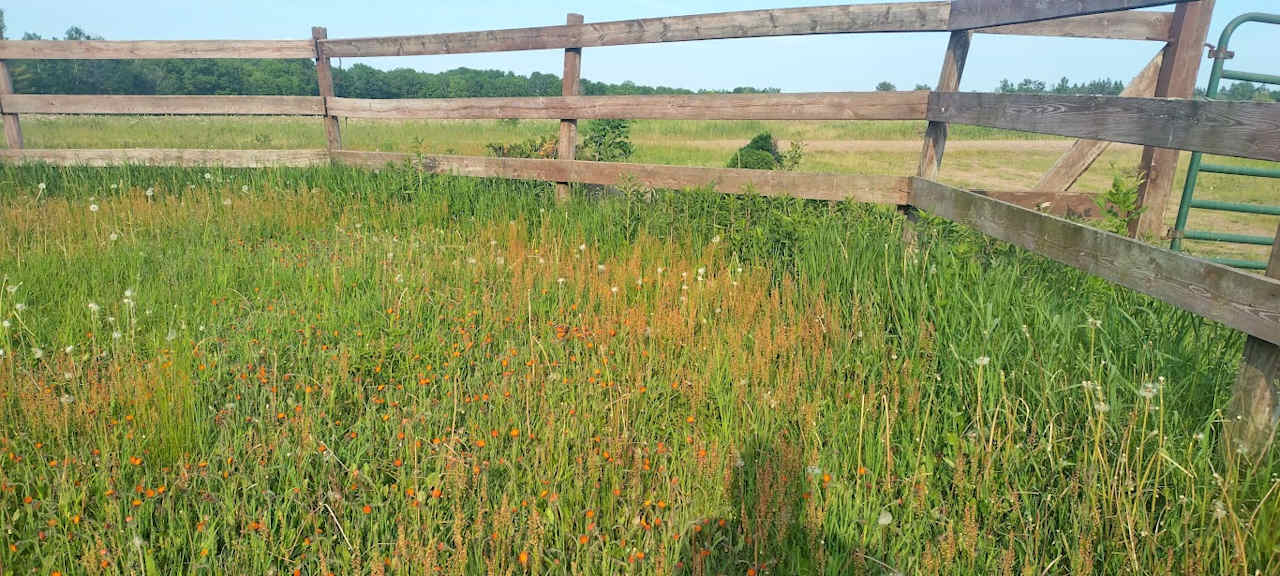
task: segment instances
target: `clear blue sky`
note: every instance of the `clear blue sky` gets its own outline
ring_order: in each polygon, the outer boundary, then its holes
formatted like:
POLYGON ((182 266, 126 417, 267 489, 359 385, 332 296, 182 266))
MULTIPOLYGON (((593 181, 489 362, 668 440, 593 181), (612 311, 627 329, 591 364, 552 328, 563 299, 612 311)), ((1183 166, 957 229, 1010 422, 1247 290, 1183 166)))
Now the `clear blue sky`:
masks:
MULTIPOLYGON (((573 0, 519 1, 369 0, 365 2, 322 0, 232 0, 185 2, 166 0, 62 0, 39 2, 32 0, 4 7, 10 38, 26 32, 60 36, 72 24, 112 40, 221 39, 265 39, 308 38, 313 25, 327 26, 331 38, 447 32, 562 24, 568 12, 582 13, 588 22, 737 10, 864 2, 825 2, 821 0, 612 0, 604 1, 573 0)), ((935 84, 947 36, 943 33, 787 37, 590 48, 584 51, 583 76, 593 80, 697 88, 727 89, 738 86, 777 87, 789 92, 867 90, 885 79, 906 90, 918 83, 935 84)), ((1127 82, 1157 51, 1158 43, 1132 41, 1042 38, 979 35, 974 39, 961 89, 989 92, 1005 77, 1015 81, 1028 76, 1052 83, 1064 75, 1078 82, 1107 76, 1127 82)), ((491 54, 370 59, 366 62, 380 68, 408 67, 433 72, 463 66, 561 74, 561 55, 553 50, 491 54)), ((1280 53, 1280 28, 1250 24, 1237 33, 1231 47, 1239 54, 1231 67, 1279 74, 1273 55, 1280 53)), ((1209 39, 1213 43, 1227 21, 1244 11, 1280 11, 1280 0, 1218 0, 1209 39)), ((1200 85, 1204 85, 1209 66, 1202 66, 1200 85)))

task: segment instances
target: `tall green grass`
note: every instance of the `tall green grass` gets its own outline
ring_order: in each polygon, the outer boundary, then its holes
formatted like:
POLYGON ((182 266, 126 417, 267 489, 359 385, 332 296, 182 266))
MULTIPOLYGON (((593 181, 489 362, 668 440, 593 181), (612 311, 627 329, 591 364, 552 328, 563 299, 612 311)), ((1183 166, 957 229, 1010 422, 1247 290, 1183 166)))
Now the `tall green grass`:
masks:
POLYGON ((542 184, 428 176, 405 170, 211 170, 0 168, 0 349, 0 564, 4 573, 599 574, 1047 574, 1274 574, 1280 567, 1277 461, 1246 465, 1217 443, 1242 338, 1231 330, 949 224, 925 222, 915 251, 899 244, 902 220, 888 208, 687 192, 578 193, 564 205, 542 184))

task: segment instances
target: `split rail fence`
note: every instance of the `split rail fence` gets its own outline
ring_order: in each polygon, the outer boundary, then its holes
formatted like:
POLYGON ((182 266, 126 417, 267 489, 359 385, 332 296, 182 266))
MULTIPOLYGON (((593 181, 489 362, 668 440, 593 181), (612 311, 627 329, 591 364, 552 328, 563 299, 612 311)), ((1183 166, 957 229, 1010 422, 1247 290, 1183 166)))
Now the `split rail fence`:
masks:
MULTIPOLYGON (((1240 271, 1061 219, 1034 208, 1086 212, 1093 198, 1067 191, 1111 141, 1144 145, 1142 202, 1146 210, 1132 232, 1159 233, 1179 150, 1280 161, 1280 103, 1191 101, 1214 0, 956 0, 760 10, 594 23, 570 13, 565 25, 471 32, 367 38, 328 38, 325 28, 313 28, 310 39, 273 41, 0 41, 0 106, 8 148, 0 152, 1 161, 96 165, 131 163, 248 167, 321 165, 332 162, 373 167, 409 162, 428 172, 555 182, 561 195, 570 183, 613 185, 632 181, 663 189, 713 185, 722 192, 878 203, 931 212, 1245 332, 1250 338, 1236 396, 1245 442, 1266 443, 1280 411, 1273 388, 1280 359, 1280 280, 1240 271), (948 32, 950 37, 935 91, 725 95, 580 96, 582 48, 731 38, 891 32, 948 32), (593 118, 755 120, 927 120, 919 167, 915 176, 800 173, 575 161, 576 120, 593 118), (14 94, 4 61, 27 59, 156 59, 161 58, 260 58, 315 59, 320 96, 135 96, 14 94), (23 114, 287 115, 323 118, 328 146, 318 150, 23 149, 19 116, 23 114), (1120 39, 1159 42, 1155 56, 1120 96, 1074 96, 957 92, 973 33, 1120 39), (555 49, 565 51, 562 97, 373 100, 335 97, 330 59, 555 49), (553 119, 561 121, 558 159, 525 159, 386 153, 343 149, 339 117, 379 119, 553 119), (978 193, 935 182, 952 122, 1079 138, 1031 191, 978 193), (1129 9, 1177 3, 1172 13, 1129 9)), ((1280 275, 1280 248, 1275 248, 1271 275, 1280 275)))

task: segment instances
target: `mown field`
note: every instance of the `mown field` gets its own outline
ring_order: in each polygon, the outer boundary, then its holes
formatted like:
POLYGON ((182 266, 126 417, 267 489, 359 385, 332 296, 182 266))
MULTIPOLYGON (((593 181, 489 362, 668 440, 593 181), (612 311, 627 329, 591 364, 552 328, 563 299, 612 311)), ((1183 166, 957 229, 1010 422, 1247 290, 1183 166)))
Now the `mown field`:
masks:
POLYGON ((1241 334, 953 225, 925 220, 914 251, 899 243, 903 220, 891 208, 637 190, 618 195, 584 189, 557 205, 549 185, 330 168, 302 170, 0 168, 0 574, 1274 574, 1280 571, 1280 461, 1245 463, 1220 442, 1223 414, 1242 347, 1241 334))

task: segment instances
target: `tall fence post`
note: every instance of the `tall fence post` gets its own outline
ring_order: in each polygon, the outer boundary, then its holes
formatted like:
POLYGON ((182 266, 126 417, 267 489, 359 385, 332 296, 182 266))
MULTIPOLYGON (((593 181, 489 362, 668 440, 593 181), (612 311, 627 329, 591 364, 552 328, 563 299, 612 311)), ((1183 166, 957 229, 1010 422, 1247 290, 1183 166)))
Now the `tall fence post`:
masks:
MULTIPOLYGON (((3 119, 3 124, 6 142, 9 149, 19 149, 23 148, 23 137, 18 115, 14 114, 4 113, 2 107, 0 107, 0 115, 3 119)), ((14 94, 11 77, 6 64, 4 61, 0 61, 0 95, 14 94)))
MULTIPOLYGON (((562 84, 562 96, 577 96, 580 92, 580 77, 582 48, 565 48, 562 84)), ((557 155, 560 160, 574 160, 576 155, 577 133, 577 119, 561 119, 557 155)), ((569 184, 565 182, 557 182, 555 186, 556 198, 559 202, 569 198, 569 184)), ((565 24, 572 25, 585 23, 583 14, 569 13, 565 24)))
POLYGON ((324 54, 320 41, 327 38, 327 29, 323 27, 312 27, 312 37, 315 42, 316 68, 319 93, 323 102, 325 129, 327 141, 327 149, 331 152, 342 148, 341 136, 338 118, 329 114, 329 105, 334 96, 334 87, 329 57, 324 54))
MULTIPOLYGON (((1155 97, 1194 98, 1196 80, 1214 6, 1215 0, 1199 0, 1176 5, 1171 28, 1171 40, 1165 47, 1155 90, 1155 97)), ((1173 181, 1180 153, 1177 149, 1156 148, 1145 146, 1139 170, 1142 180, 1139 190, 1139 206, 1144 210, 1130 225, 1129 232, 1131 236, 1145 236, 1164 237, 1164 216, 1173 188, 1173 181)))
MULTIPOLYGON (((1280 418, 1280 390, 1276 389, 1280 381, 1280 346, 1249 335, 1246 342, 1243 359, 1237 376, 1229 409, 1227 449, 1252 457, 1262 456, 1273 441, 1280 418)), ((1280 228, 1278 228, 1276 239, 1273 243, 1266 273, 1268 277, 1280 279, 1280 228)))

